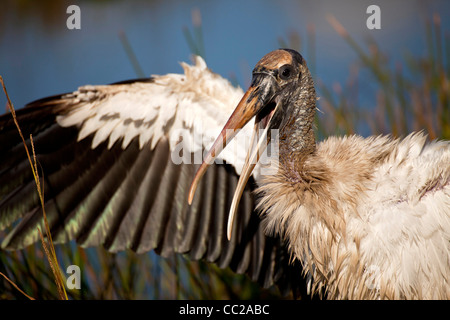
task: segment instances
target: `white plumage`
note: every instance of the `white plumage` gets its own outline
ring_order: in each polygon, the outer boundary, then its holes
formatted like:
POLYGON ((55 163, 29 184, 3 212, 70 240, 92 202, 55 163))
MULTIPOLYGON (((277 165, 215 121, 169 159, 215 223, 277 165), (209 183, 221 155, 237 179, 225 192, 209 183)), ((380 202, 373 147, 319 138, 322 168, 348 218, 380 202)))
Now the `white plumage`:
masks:
MULTIPOLYGON (((309 288, 313 292, 321 292, 324 287, 328 298, 340 299, 450 299, 450 143, 446 141, 426 142, 426 136, 420 133, 410 135, 402 140, 384 136, 364 138, 357 136, 331 137, 317 145, 314 140, 313 126, 316 98, 313 82, 305 61, 299 53, 287 48, 269 53, 260 60, 254 69, 252 84, 234 111, 206 158, 205 162, 210 161, 221 151, 221 144, 233 139, 224 132, 230 129, 238 129, 255 116, 255 128, 278 129, 278 150, 271 174, 262 175, 258 183, 259 202, 257 206, 265 220, 267 232, 285 238, 293 256, 301 261, 310 278, 309 288)), ((244 167, 234 198, 234 203, 238 202, 252 165, 244 167)), ((190 201, 195 191, 196 184, 208 167, 205 163, 198 171, 191 188, 190 201)), ((230 237, 237 206, 231 206, 228 237, 230 237)), ((260 152, 268 143, 263 136, 259 143, 260 152)))
POLYGON ((260 192, 263 196, 258 205, 264 211, 269 232, 284 234, 290 241, 290 247, 297 257, 301 257, 313 277, 313 290, 326 286, 331 297, 335 298, 370 299, 384 298, 395 299, 448 299, 450 295, 449 277, 450 273, 450 150, 449 143, 444 141, 426 143, 426 137, 421 134, 412 134, 402 140, 381 136, 364 139, 357 136, 338 138, 332 137, 318 144, 316 155, 309 161, 319 163, 326 161, 329 182, 322 188, 309 189, 299 183, 288 189, 282 177, 275 175, 262 178, 260 192), (301 202, 298 198, 299 193, 304 196, 301 202))
MULTIPOLYGON (((92 148, 107 140, 109 149, 120 139, 125 149, 134 138, 138 138, 141 149, 150 140, 152 150, 163 136, 169 139, 171 150, 177 153, 173 155, 175 161, 189 161, 189 158, 177 159, 180 148, 185 152, 193 154, 209 148, 223 125, 243 94, 242 88, 231 86, 229 81, 210 71, 201 57, 195 56, 195 65, 182 64, 185 74, 169 74, 162 76, 152 75, 153 82, 139 82, 106 86, 84 86, 62 98, 78 105, 68 113, 57 117, 58 124, 64 127, 76 125, 81 128, 77 139, 81 140, 94 133, 92 148)), ((251 127, 246 125, 242 132, 218 158, 218 163, 223 160, 235 166, 238 174, 245 160, 247 146, 251 137, 251 127)), ((203 160, 201 156, 198 165, 203 160)))

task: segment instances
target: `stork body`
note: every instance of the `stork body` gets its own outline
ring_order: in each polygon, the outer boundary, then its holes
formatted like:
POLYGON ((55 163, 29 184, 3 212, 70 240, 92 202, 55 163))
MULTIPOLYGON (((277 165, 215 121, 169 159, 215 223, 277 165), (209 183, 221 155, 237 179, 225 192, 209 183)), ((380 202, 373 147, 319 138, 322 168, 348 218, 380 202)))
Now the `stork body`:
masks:
POLYGON ((450 265, 450 197, 449 176, 450 150, 447 142, 426 143, 426 137, 420 134, 413 134, 402 140, 394 140, 384 136, 365 139, 355 136, 340 138, 330 138, 318 144, 315 151, 299 163, 279 162, 278 174, 263 176, 258 192, 262 195, 258 205, 266 219, 268 233, 283 235, 288 240, 290 249, 312 275, 314 291, 326 286, 329 298, 372 299, 448 299, 450 295, 449 287, 450 265))
MULTIPOLYGON (((383 136, 364 138, 356 136, 338 138, 332 137, 316 145, 313 130, 316 97, 313 82, 305 60, 294 50, 278 50, 265 55, 254 68, 252 84, 231 116, 204 162, 210 161, 232 137, 228 129, 238 129, 256 115, 255 128, 278 129, 279 152, 277 164, 272 173, 261 177, 258 190, 260 200, 257 206, 262 213, 267 233, 284 237, 294 258, 298 259, 312 278, 311 289, 320 292, 324 287, 328 297, 340 299, 450 299, 450 142, 444 141, 427 143, 424 134, 411 134, 403 140, 383 136)), ((239 202, 240 190, 253 167, 250 163, 244 167, 234 201, 239 202)), ((190 194, 195 191, 195 184, 208 167, 205 163, 198 172, 190 194)), ((262 137, 257 151, 261 152, 268 142, 262 137)), ((233 206, 230 215, 231 225, 235 214, 233 206)), ((229 226, 229 236, 233 230, 229 226)))
MULTIPOLYGON (((310 293, 319 292, 329 298, 394 299, 450 298, 450 146, 448 141, 428 142, 423 134, 413 134, 401 140, 383 136, 364 139, 358 136, 331 138, 316 144, 313 131, 316 97, 313 81, 303 58, 293 50, 277 50, 265 56, 255 67, 251 86, 246 93, 211 72, 199 57, 194 66, 183 64, 185 75, 171 74, 105 86, 84 86, 75 92, 40 100, 16 113, 25 136, 32 134, 39 163, 43 171, 46 211, 53 238, 59 243, 74 239, 82 246, 102 245, 112 252, 129 248, 140 253, 154 249, 164 257, 176 251, 193 259, 203 259, 248 275, 265 286, 276 284, 284 291, 304 289, 303 276, 307 279, 310 293), (251 136, 250 128, 244 126, 255 116, 254 130, 263 129, 264 135, 246 152, 247 144, 235 140, 236 129, 244 128, 239 136, 251 136), (273 164, 265 174, 259 174, 258 158, 269 142, 276 145, 273 164), (192 156, 203 151, 218 136, 201 166, 191 162, 192 156), (219 157, 226 162, 206 170, 211 160, 219 157), (198 168, 197 174, 189 190, 193 175, 198 168), (226 211, 230 210, 228 225, 226 211)), ((42 215, 23 147, 10 116, 0 116, 0 230, 20 220, 2 242, 2 248, 15 249, 29 245, 38 239, 37 227, 42 226, 42 215)))

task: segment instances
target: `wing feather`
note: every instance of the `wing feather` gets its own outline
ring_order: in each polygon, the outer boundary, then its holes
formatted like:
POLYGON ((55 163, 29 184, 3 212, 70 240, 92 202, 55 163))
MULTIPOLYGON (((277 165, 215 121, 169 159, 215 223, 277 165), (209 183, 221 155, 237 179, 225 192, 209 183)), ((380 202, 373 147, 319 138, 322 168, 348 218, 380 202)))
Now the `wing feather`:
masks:
MULTIPOLYGON (((53 237, 57 243, 74 239, 82 246, 102 245, 112 252, 129 249, 140 253, 153 250, 165 257, 175 253, 181 253, 194 260, 202 259, 215 263, 221 268, 229 267, 239 273, 245 273, 266 287, 277 283, 284 292, 301 288, 300 265, 289 263, 289 257, 283 240, 265 236, 255 206, 253 191, 256 186, 254 178, 244 191, 239 209, 237 228, 230 242, 226 238, 227 215, 245 156, 245 145, 236 144, 225 149, 223 153, 224 164, 213 165, 199 185, 196 196, 190 207, 187 202, 189 187, 199 163, 193 163, 212 142, 243 93, 241 89, 232 87, 229 82, 208 70, 202 58, 197 58, 195 65, 182 64, 185 74, 179 75, 172 74, 133 81, 126 81, 107 86, 84 86, 74 92, 39 100, 16 112, 25 137, 32 133, 44 185, 46 211, 53 237)), ((10 115, 2 115, 0 121, 0 229, 11 228, 2 244, 3 248, 12 249, 23 248, 38 240, 37 226, 43 227, 42 215, 32 176, 23 146, 10 115)))

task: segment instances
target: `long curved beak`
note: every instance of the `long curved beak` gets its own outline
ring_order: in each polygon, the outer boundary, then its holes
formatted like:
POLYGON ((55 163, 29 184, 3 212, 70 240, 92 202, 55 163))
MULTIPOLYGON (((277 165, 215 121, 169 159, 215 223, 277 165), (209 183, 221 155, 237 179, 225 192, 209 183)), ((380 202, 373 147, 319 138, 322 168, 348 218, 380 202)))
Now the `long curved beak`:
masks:
MULTIPOLYGON (((190 188, 188 202, 191 204, 198 184, 208 167, 237 133, 244 126, 255 116, 263 110, 266 105, 271 101, 273 94, 271 89, 272 85, 270 77, 262 75, 255 75, 252 84, 246 92, 207 154, 202 164, 198 170, 193 180, 190 188)), ((237 211, 238 205, 246 184, 255 166, 268 144, 267 133, 270 121, 276 108, 275 107, 262 117, 257 117, 253 131, 251 143, 233 198, 228 220, 227 233, 228 240, 230 240, 234 219, 237 211), (263 134, 257 138, 258 142, 255 146, 255 138, 259 136, 259 129, 264 129, 263 134)))

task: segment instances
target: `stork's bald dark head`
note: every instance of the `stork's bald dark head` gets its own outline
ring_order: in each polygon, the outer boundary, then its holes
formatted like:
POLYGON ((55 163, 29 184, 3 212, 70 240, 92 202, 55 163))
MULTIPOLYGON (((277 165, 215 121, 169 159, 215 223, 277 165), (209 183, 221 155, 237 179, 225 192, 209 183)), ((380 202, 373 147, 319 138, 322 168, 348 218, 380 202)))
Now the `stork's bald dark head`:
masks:
POLYGON ((271 52, 264 56, 256 65, 253 71, 252 83, 224 127, 221 133, 206 156, 202 165, 197 172, 191 187, 189 198, 189 202, 191 202, 198 182, 208 166, 226 145, 245 124, 255 117, 255 134, 259 137, 259 130, 263 129, 267 138, 260 138, 255 150, 249 149, 248 157, 242 171, 230 211, 228 230, 228 235, 230 239, 231 228, 239 199, 246 183, 255 165, 257 160, 271 139, 271 129, 282 129, 297 116, 296 113, 303 108, 298 108, 299 101, 308 97, 311 92, 315 95, 310 74, 306 66, 306 62, 298 52, 288 49, 280 49, 271 52))
POLYGON ((257 63, 253 71, 253 76, 251 85, 247 93, 249 93, 245 110, 251 106, 257 121, 261 121, 262 127, 270 124, 270 129, 280 129, 281 124, 285 114, 292 111, 288 109, 293 105, 290 103, 291 99, 297 99, 302 80, 303 74, 310 75, 307 69, 306 62, 303 58, 297 51, 290 49, 278 49, 267 54, 257 63))
POLYGON ((290 49, 280 49, 271 52, 265 55, 256 65, 253 71, 253 75, 264 74, 272 75, 279 82, 287 81, 291 79, 298 78, 302 71, 303 67, 304 59, 299 53, 294 50, 290 49))

